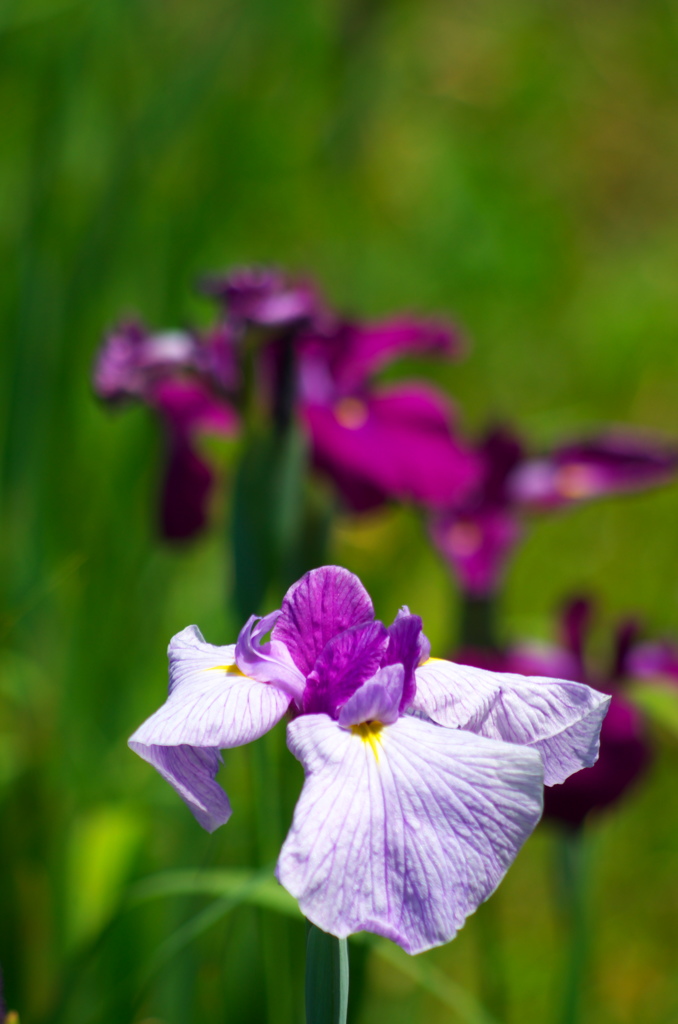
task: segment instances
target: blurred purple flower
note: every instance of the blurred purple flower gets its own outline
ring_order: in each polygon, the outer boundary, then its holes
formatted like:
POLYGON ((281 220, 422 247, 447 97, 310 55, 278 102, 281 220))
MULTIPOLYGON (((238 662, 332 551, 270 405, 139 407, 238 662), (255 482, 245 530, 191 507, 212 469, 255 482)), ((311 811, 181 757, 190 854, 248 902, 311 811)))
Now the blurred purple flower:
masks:
POLYGON ((622 623, 615 632, 611 663, 603 674, 590 670, 585 655, 586 642, 591 623, 592 605, 587 599, 575 599, 565 607, 561 620, 562 643, 558 646, 527 644, 517 645, 504 652, 462 651, 460 656, 483 667, 529 675, 554 675, 585 683, 612 698, 601 729, 599 758, 596 763, 548 790, 545 795, 545 815, 573 827, 580 826, 590 813, 614 804, 643 773, 652 759, 643 717, 623 694, 627 680, 654 680, 664 678, 678 684, 678 648, 667 642, 637 642, 638 625, 631 619, 622 623))
POLYGON ((236 324, 248 323, 266 328, 280 328, 319 316, 322 309, 321 300, 315 288, 307 281, 288 283, 284 275, 276 269, 263 267, 244 267, 234 269, 224 274, 207 276, 201 284, 202 291, 222 303, 231 321, 236 324))
POLYGON ((543 779, 556 782, 596 760, 600 726, 609 699, 580 683, 488 672, 433 658, 419 618, 404 607, 389 628, 375 619, 371 600, 358 579, 342 568, 327 566, 308 573, 286 593, 281 610, 246 623, 235 645, 219 647, 206 643, 196 626, 189 626, 171 640, 169 696, 165 704, 135 732, 128 743, 174 787, 203 827, 212 832, 232 814, 228 798, 215 779, 221 761, 220 750, 256 740, 289 713, 288 746, 305 769, 305 783, 275 871, 280 881, 298 900, 303 913, 318 927, 340 937, 364 929, 388 936, 412 954, 450 940, 469 914, 493 891, 540 817, 543 779))
POLYGON ((445 396, 423 382, 377 387, 370 382, 373 374, 404 354, 454 356, 460 351, 459 339, 445 323, 401 317, 370 325, 339 322, 322 330, 308 331, 299 338, 300 385, 302 413, 311 435, 315 465, 333 479, 349 506, 358 512, 390 500, 412 500, 438 508, 463 497, 479 478, 478 459, 455 437, 453 409, 445 396))
POLYGON ((202 529, 206 521, 208 500, 213 480, 212 470, 199 453, 196 440, 203 432, 231 436, 238 428, 238 417, 227 395, 238 385, 238 369, 228 328, 219 328, 201 342, 191 334, 176 331, 150 334, 138 324, 128 323, 109 334, 98 355, 94 370, 94 390, 100 398, 112 404, 128 400, 140 400, 158 414, 164 427, 167 453, 161 500, 161 531, 167 539, 178 540, 190 538, 202 529))
POLYGON ((433 541, 454 570, 467 594, 479 596, 491 594, 499 585, 508 557, 522 536, 524 513, 549 510, 601 496, 635 491, 672 480, 678 466, 678 452, 661 443, 629 434, 610 434, 556 448, 548 455, 537 458, 527 457, 518 438, 505 428, 491 430, 478 447, 477 454, 483 468, 480 482, 470 495, 431 516, 430 527, 433 541))

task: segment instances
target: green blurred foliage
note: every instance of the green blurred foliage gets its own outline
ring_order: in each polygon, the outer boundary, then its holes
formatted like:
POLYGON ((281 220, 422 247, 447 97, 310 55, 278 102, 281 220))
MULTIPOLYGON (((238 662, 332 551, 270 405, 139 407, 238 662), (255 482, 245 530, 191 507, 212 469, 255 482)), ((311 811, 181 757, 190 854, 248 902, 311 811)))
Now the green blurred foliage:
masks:
MULTIPOLYGON (((237 625, 224 607, 229 573, 219 528, 189 548, 169 550, 156 539, 154 513, 162 440, 144 409, 113 416, 94 402, 88 378, 101 332, 124 312, 137 312, 152 325, 178 325, 210 314, 191 286, 203 270, 256 260, 314 272, 334 302, 361 316, 408 308, 454 314, 474 344, 468 361, 448 368, 412 362, 394 370, 432 376, 456 397, 464 427, 476 433, 491 418, 513 421, 538 445, 612 421, 678 435, 678 117, 678 2, 671 0, 478 0, 473 5, 451 0, 191 0, 6 0, 0 7, 0 105, 4 113, 0 162, 0 448, 2 479, 0 514, 0 952, 9 1001, 25 1024, 280 1022, 299 1017, 304 934, 300 923, 242 904, 217 917, 203 894, 183 894, 111 915, 131 879, 168 869, 243 868, 257 863, 263 817, 252 804, 258 763, 250 750, 229 752, 224 772, 235 809, 234 820, 212 838, 202 833, 168 787, 124 747, 127 735, 164 698, 166 643, 171 634, 194 620, 214 643, 232 639, 237 625), (193 932, 175 956, 158 955, 191 920, 193 932)), ((678 910, 675 737, 659 729, 653 774, 615 811, 591 828, 595 845, 594 960, 586 1011, 597 1024, 667 1024, 678 1016, 674 958, 678 910)), ((636 612, 653 632, 678 633, 678 490, 592 506, 536 524, 510 572, 502 623, 506 636, 550 636, 552 608, 569 592, 591 590, 604 604, 602 631, 619 613, 636 612)), ((332 556, 362 575, 383 618, 405 603, 423 615, 435 648, 442 654, 455 642, 457 598, 413 511, 396 509, 336 526, 332 556)), ((550 888, 552 838, 545 828, 530 841, 496 898, 506 942, 511 1022, 555 1021, 564 938, 550 888)), ((449 1021, 451 1009, 388 961, 371 958, 362 1022, 449 1021)), ((477 991, 480 931, 475 917, 454 943, 423 958, 470 991, 477 991)), ((290 757, 279 782, 284 796, 265 841, 278 842, 291 815, 301 775, 290 757)), ((224 486, 231 480, 232 452, 223 457, 224 486)), ((270 754, 283 746, 282 730, 270 737, 270 754)))

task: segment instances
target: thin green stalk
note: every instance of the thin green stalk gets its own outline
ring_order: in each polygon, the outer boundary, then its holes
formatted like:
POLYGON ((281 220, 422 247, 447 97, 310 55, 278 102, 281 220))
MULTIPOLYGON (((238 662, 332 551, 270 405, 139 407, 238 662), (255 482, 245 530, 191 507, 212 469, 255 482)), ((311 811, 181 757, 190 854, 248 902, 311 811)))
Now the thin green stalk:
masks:
POLYGON ((306 1024, 346 1024, 348 1004, 349 970, 347 940, 337 938, 322 931, 315 926, 309 923, 307 946, 305 996, 306 1008, 306 1024))
POLYGON ((563 993, 559 1005, 557 1020, 560 1024, 578 1024, 581 1018, 582 999, 587 979, 590 951, 590 931, 588 923, 587 898, 589 859, 588 845, 582 827, 561 829, 558 838, 557 859, 557 875, 559 883, 559 898, 568 929, 568 946, 563 972, 563 993))

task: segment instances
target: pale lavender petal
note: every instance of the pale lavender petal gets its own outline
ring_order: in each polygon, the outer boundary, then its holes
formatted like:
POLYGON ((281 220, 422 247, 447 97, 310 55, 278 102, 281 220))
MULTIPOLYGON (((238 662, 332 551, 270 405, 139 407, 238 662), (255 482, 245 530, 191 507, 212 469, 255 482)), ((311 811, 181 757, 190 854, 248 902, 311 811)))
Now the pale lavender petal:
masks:
POLYGON ((261 683, 271 683, 277 686, 300 704, 305 685, 305 679, 294 663, 290 653, 282 640, 273 640, 268 643, 261 643, 262 639, 274 626, 281 612, 277 610, 262 619, 252 615, 241 631, 235 649, 235 659, 242 672, 261 683))
POLYGON ((391 724, 397 720, 402 697, 405 673, 403 665, 390 665, 382 669, 371 679, 364 683, 342 707, 338 719, 340 726, 346 728, 364 723, 378 722, 384 724, 391 724))
POLYGON ((152 765, 175 790, 187 805, 200 825, 210 833, 229 820, 232 810, 227 795, 215 780, 222 760, 218 749, 193 747, 188 745, 170 746, 161 746, 138 744, 131 739, 128 743, 132 749, 152 765))
POLYGON ((305 769, 306 779, 277 867, 278 880, 296 897, 305 916, 320 928, 340 938, 364 929, 388 937, 413 954, 451 940, 470 913, 493 892, 540 817, 542 802, 542 764, 535 750, 491 741, 460 730, 448 730, 406 715, 378 731, 343 729, 326 716, 302 716, 288 725, 288 745, 305 769))
POLYGON ((447 726, 460 726, 487 737, 537 747, 543 756, 545 783, 551 785, 562 782, 573 772, 594 763, 598 755, 600 728, 611 698, 581 683, 540 677, 528 677, 433 661, 417 670, 417 691, 414 708, 425 712, 432 720, 447 726), (444 698, 445 687, 448 692, 448 704, 444 698), (463 717, 468 711, 471 716, 464 722, 463 717))
POLYGON ((324 566, 307 573, 288 590, 283 600, 280 617, 275 624, 272 635, 273 640, 284 644, 298 667, 305 677, 310 673, 328 641, 345 629, 370 621, 375 615, 370 597, 357 576, 338 566, 324 566))
POLYGON ((335 718, 338 710, 353 693, 367 680, 374 676, 381 664, 389 642, 388 632, 381 622, 375 621, 351 627, 342 632, 328 642, 318 658, 314 667, 308 677, 303 697, 303 709, 305 713, 326 713, 335 718))

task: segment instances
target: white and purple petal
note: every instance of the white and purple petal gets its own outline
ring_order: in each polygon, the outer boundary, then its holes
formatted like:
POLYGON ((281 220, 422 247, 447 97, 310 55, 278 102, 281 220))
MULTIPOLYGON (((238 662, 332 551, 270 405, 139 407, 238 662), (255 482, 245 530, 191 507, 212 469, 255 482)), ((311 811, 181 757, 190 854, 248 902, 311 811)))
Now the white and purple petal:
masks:
POLYGON ((469 915, 493 892, 540 817, 542 805, 542 764, 536 750, 485 739, 465 731, 444 729, 408 715, 379 730, 344 729, 324 715, 298 717, 288 727, 288 746, 303 765, 307 777, 277 867, 278 880, 298 899, 303 913, 318 927, 340 937, 365 929, 392 939, 412 954, 451 940, 469 915))
POLYGON ((206 643, 197 627, 189 626, 173 638, 169 646, 170 676, 169 694, 165 704, 140 726, 129 740, 130 747, 159 771, 186 802, 200 823, 211 831, 230 817, 229 801, 215 780, 220 762, 219 750, 241 745, 256 739, 268 731, 283 717, 290 703, 289 695, 274 685, 259 682, 244 676, 235 663, 235 646, 214 646, 206 643))
POLYGON ((495 672, 434 659, 417 669, 417 692, 413 706, 441 725, 466 729, 487 737, 536 747, 543 757, 545 785, 561 783, 572 773, 593 764, 598 756, 600 728, 611 698, 584 684, 570 681, 495 672))
POLYGON ((273 683, 288 694, 289 698, 296 700, 300 705, 305 685, 305 679, 295 664, 289 651, 282 641, 273 639, 267 643, 262 642, 262 638, 271 630, 281 613, 278 609, 263 618, 252 615, 240 632, 235 649, 235 659, 241 671, 246 675, 262 683, 273 683))
POLYGON ((401 664, 385 666, 371 679, 362 685, 349 699, 340 710, 338 720, 340 726, 346 728, 365 723, 391 724, 398 719, 405 678, 405 669, 401 664))

